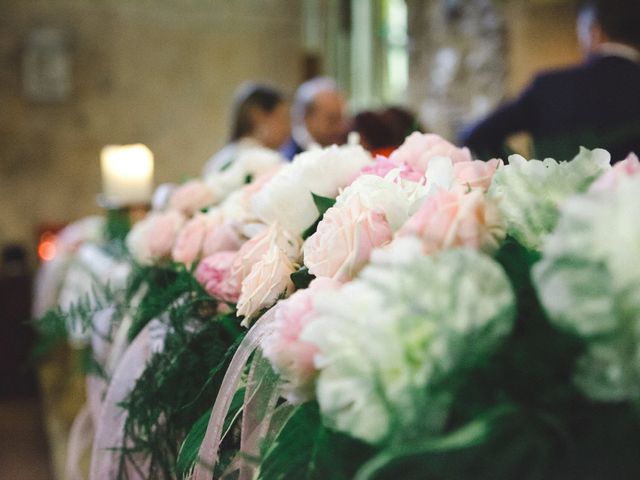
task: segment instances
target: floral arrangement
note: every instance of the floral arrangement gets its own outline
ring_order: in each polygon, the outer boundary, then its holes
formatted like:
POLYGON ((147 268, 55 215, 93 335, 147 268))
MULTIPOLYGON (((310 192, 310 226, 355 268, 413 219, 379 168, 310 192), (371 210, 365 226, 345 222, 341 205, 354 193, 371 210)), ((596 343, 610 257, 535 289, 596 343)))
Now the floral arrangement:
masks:
MULTIPOLYGON (((257 150, 237 159, 228 169, 178 187, 127 234, 126 261, 132 269, 118 302, 118 328, 131 345, 110 357, 103 403, 96 407, 91 478, 335 478, 637 478, 640 472, 635 449, 640 439, 640 293, 640 161, 633 155, 611 167, 607 151, 582 149, 572 161, 510 159, 481 161, 435 135, 413 133, 391 156, 374 158, 355 144, 303 152, 289 164, 270 152, 257 150), (127 358, 137 358, 139 373, 125 375, 132 367, 127 358), (121 412, 118 422, 103 412, 121 412)), ((83 323, 89 337, 97 335, 92 322, 83 323)))

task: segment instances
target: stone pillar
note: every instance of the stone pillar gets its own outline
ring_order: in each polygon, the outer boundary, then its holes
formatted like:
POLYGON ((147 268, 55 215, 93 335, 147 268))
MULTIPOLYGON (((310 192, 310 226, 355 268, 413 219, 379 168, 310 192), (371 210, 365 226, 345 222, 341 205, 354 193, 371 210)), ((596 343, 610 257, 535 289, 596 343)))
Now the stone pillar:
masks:
POLYGON ((504 94, 507 69, 505 22, 503 12, 490 0, 407 0, 409 41, 409 84, 408 99, 428 131, 437 133, 451 140, 456 140, 457 134, 462 125, 487 113, 500 101, 504 94))

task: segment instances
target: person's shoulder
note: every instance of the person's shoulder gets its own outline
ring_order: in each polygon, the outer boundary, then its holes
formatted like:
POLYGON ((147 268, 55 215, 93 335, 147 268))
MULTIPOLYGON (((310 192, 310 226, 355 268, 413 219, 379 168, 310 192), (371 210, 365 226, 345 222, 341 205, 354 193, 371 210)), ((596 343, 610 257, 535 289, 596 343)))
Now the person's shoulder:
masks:
POLYGON ((582 64, 561 67, 544 70, 538 73, 534 78, 532 85, 545 85, 560 82, 564 82, 568 80, 572 80, 585 74, 585 71, 589 68, 587 63, 580 63, 582 64))
POLYGON ((612 72, 616 74, 631 75, 640 75, 640 62, 617 55, 602 55, 594 58, 588 65, 589 69, 594 70, 612 72))
POLYGON ((575 65, 544 70, 536 74, 523 92, 522 96, 526 98, 538 98, 541 96, 545 98, 564 92, 568 89, 573 89, 578 84, 580 84, 582 79, 589 75, 585 70, 585 64, 575 65))
POLYGON ((290 160, 299 153, 303 151, 300 145, 297 143, 293 137, 290 137, 284 145, 280 149, 280 153, 286 158, 290 160))

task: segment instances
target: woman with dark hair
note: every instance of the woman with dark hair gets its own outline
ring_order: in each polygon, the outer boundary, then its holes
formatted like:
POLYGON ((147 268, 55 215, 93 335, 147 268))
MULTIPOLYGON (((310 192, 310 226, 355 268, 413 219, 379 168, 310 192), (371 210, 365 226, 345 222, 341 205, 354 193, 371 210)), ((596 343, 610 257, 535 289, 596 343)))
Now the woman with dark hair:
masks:
POLYGON ((235 94, 232 109, 232 116, 230 142, 206 163, 203 171, 205 175, 213 171, 225 169, 229 165, 245 150, 255 148, 267 148, 275 151, 286 141, 291 132, 291 127, 288 109, 284 97, 281 92, 274 88, 263 84, 251 83, 245 83, 239 87, 235 94))

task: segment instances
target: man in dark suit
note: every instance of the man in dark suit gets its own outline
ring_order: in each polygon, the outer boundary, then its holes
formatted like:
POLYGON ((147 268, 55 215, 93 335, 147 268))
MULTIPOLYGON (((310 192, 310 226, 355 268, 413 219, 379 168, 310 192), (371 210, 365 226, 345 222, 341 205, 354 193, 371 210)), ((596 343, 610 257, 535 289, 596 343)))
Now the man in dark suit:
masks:
POLYGON ((612 154, 612 163, 623 159, 632 151, 640 153, 640 0, 595 0, 584 5, 578 15, 578 35, 587 55, 585 62, 575 67, 543 73, 537 76, 525 91, 516 99, 503 105, 486 118, 463 133, 461 142, 470 147, 479 158, 505 157, 505 141, 510 134, 525 132, 532 134, 535 158, 553 157, 558 160, 569 160, 578 152, 578 146, 606 148, 612 154))
POLYGON ((302 84, 297 90, 292 109, 292 122, 293 126, 291 138, 284 145, 280 151, 286 158, 291 159, 299 153, 308 149, 311 145, 316 144, 323 147, 339 143, 343 140, 346 126, 345 115, 345 100, 335 81, 328 77, 317 77, 302 84))

